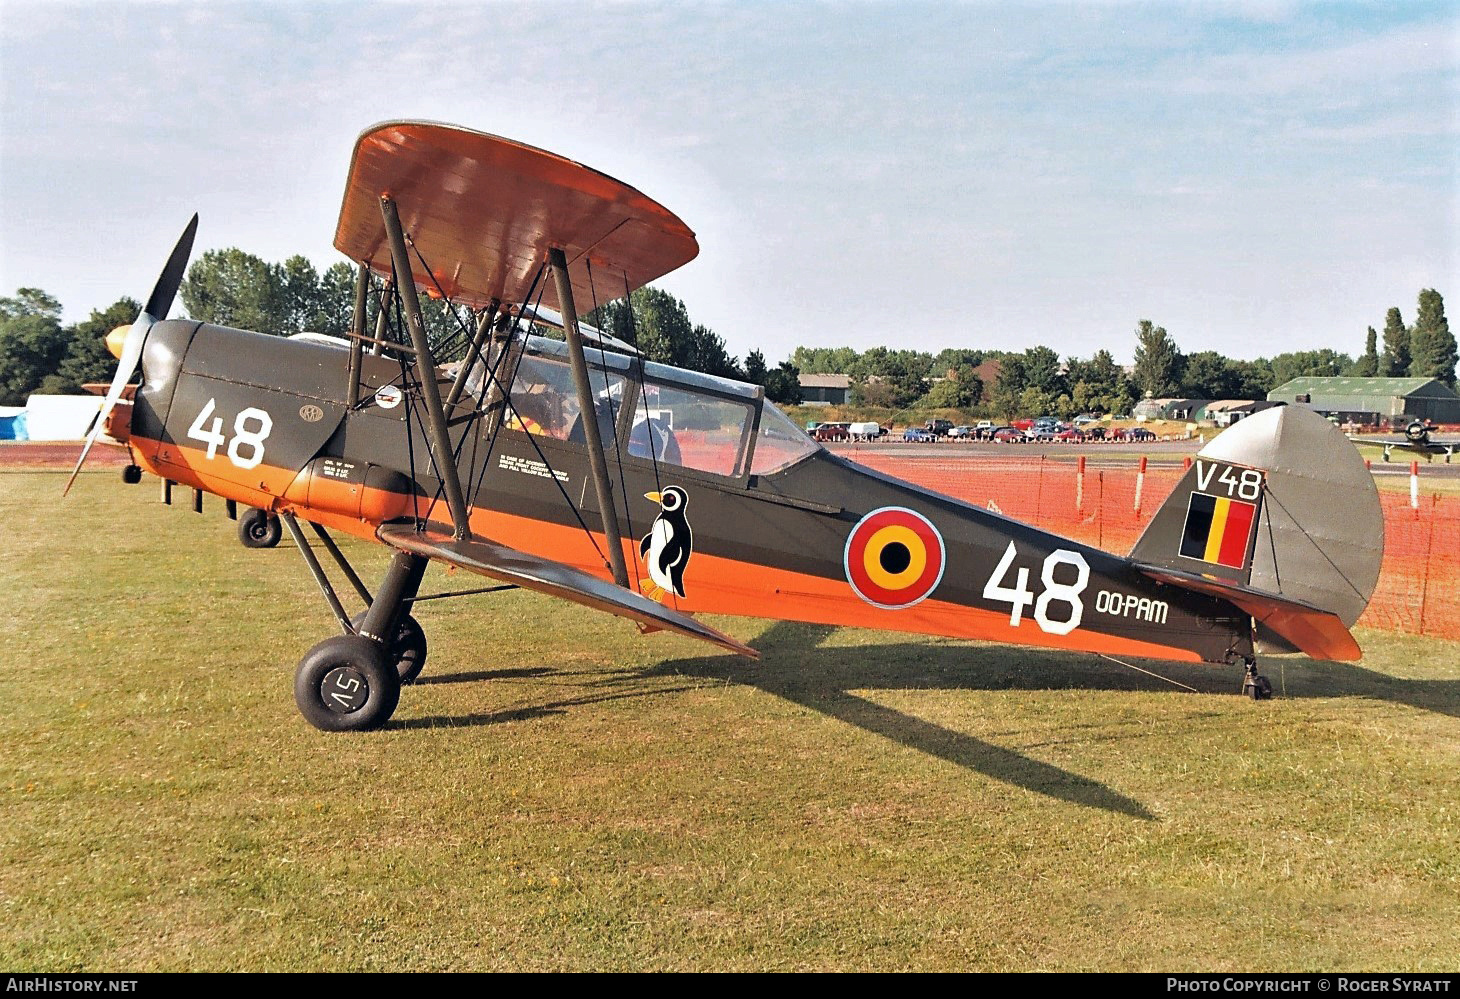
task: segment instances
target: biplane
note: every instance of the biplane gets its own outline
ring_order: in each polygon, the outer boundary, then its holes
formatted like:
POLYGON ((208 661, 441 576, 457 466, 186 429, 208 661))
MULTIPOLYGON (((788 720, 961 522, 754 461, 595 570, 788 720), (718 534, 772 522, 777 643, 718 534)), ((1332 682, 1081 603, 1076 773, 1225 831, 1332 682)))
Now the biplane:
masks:
POLYGON ((1361 653, 1349 630, 1374 590, 1383 542, 1378 495, 1361 462, 1335 460, 1329 423, 1299 407, 1271 409, 1224 432, 1204 449, 1128 556, 1104 552, 875 472, 826 451, 764 397, 761 387, 651 362, 626 338, 584 327, 578 317, 687 263, 699 253, 695 235, 678 217, 634 188, 569 159, 503 138, 444 124, 396 120, 367 129, 355 144, 334 245, 359 266, 350 336, 342 340, 286 338, 166 316, 185 270, 198 220, 190 222, 136 321, 112 333, 118 371, 71 479, 102 432, 130 449, 129 483, 147 473, 188 488, 278 516, 292 538, 340 628, 304 654, 295 672, 294 697, 305 719, 322 730, 364 730, 384 725, 427 660, 427 639, 411 611, 417 600, 521 586, 754 658, 755 649, 700 619, 706 612, 851 626, 1240 667, 1250 695, 1271 693, 1256 667, 1258 651, 1300 651, 1318 659, 1354 660, 1361 653), (373 591, 335 543, 339 533, 380 543, 390 559, 373 591), (473 590, 421 595, 422 576, 432 561, 480 575, 491 583, 473 590), (457 334, 433 343, 422 318, 421 290, 458 317, 457 334), (325 553, 365 607, 350 615, 320 557, 325 553), (121 398, 138 367, 142 378, 130 402, 121 398))
POLYGON ((1397 449, 1424 456, 1431 462, 1436 455, 1443 455, 1447 465, 1460 445, 1460 439, 1440 440, 1433 436, 1436 427, 1423 420, 1413 420, 1407 424, 1402 438, 1376 438, 1353 436, 1348 438, 1358 444, 1376 445, 1382 447, 1382 460, 1389 463, 1393 449, 1397 449))

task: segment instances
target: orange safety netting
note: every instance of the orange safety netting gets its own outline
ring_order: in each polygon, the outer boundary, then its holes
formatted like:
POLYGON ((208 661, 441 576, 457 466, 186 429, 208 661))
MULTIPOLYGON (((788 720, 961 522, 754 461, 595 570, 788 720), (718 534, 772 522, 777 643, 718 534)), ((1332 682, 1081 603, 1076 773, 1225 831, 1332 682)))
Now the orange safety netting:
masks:
MULTIPOLYGON (((909 456, 858 451, 853 457, 861 464, 955 498, 990 509, 1057 534, 1113 552, 1126 554, 1184 473, 1182 466, 1151 467, 1142 476, 1135 459, 1113 458, 1089 462, 1082 475, 1076 461, 1041 457, 953 455, 909 456)), ((1421 493, 1415 506, 1408 494, 1380 491, 1385 527, 1385 553, 1378 586, 1359 625, 1460 640, 1460 498, 1421 493)))

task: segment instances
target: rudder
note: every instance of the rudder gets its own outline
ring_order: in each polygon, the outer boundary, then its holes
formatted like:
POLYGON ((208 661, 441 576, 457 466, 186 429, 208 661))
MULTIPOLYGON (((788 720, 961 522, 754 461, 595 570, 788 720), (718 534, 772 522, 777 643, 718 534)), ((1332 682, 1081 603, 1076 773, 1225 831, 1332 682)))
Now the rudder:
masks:
MULTIPOLYGON (((1266 410, 1233 425, 1206 446, 1133 548, 1131 558, 1143 563, 1191 573, 1318 608, 1336 616, 1350 628, 1364 611, 1377 583, 1383 552, 1383 516, 1374 480, 1354 447, 1333 424, 1303 406, 1283 406, 1266 410)), ((1298 651, 1292 640, 1260 625, 1257 636, 1267 651, 1298 651)))

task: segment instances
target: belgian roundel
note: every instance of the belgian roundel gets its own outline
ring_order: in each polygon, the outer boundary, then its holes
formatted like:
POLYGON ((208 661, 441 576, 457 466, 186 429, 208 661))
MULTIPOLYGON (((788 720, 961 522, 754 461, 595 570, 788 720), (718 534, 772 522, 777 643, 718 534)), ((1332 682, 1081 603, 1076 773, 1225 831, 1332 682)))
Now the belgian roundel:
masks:
POLYGON ((941 581, 946 562, 944 543, 936 528, 923 516, 906 508, 886 507, 871 512, 861 519, 849 535, 844 551, 844 568, 847 580, 861 599, 884 609, 898 609, 911 606, 928 597, 941 581))

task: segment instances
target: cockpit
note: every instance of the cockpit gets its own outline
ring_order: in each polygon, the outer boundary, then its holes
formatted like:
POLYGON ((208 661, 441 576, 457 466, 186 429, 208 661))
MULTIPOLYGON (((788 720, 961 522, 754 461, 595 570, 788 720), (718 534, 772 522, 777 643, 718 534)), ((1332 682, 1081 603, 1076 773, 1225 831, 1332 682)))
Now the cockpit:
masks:
MULTIPOLYGON (((774 474, 821 450, 792 420, 765 399, 762 387, 659 364, 591 347, 585 350, 600 436, 606 451, 729 478, 774 474)), ((515 373, 509 365, 502 381, 510 384, 510 399, 503 411, 505 429, 576 443, 584 443, 583 419, 565 342, 530 335, 515 341, 515 373)), ((466 390, 479 399, 491 397, 484 368, 477 364, 467 377, 466 390)))

